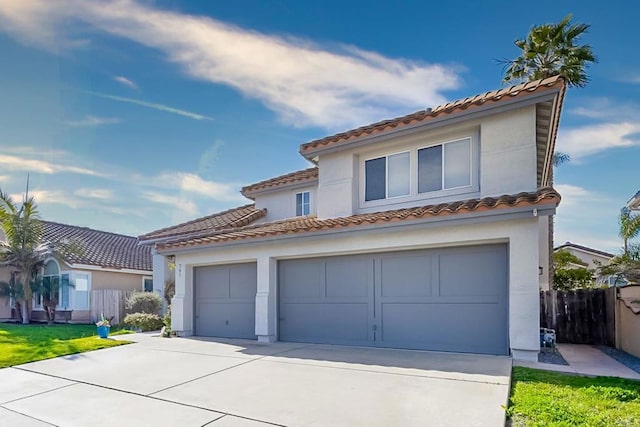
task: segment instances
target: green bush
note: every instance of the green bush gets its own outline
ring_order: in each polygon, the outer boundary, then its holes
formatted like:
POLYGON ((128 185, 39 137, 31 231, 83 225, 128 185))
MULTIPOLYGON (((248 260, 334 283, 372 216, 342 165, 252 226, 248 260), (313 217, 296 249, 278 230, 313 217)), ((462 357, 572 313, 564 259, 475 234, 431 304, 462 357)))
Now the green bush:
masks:
POLYGON ((125 316, 124 321, 125 326, 130 329, 146 331, 151 331, 160 330, 163 325, 163 321, 157 314, 143 313, 133 313, 125 316))
POLYGON ((168 336, 171 332, 171 306, 169 305, 167 309, 167 311, 163 319, 164 325, 166 327, 165 332, 168 336))
POLYGON ((136 291, 129 296, 126 301, 126 309, 128 313, 139 313, 158 314, 162 305, 162 298, 158 295, 152 292, 140 292, 136 291))

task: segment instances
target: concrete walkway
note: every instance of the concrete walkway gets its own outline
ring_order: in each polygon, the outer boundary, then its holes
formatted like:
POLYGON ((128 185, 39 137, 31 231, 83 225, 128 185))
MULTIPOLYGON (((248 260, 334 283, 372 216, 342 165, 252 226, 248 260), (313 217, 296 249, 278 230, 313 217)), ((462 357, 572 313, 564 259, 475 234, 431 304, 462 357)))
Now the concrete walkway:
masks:
POLYGON ((640 374, 623 365, 598 349, 590 345, 568 344, 557 344, 557 347, 569 366, 530 362, 515 361, 514 365, 546 370, 591 376, 608 376, 625 378, 629 379, 640 380, 640 374))

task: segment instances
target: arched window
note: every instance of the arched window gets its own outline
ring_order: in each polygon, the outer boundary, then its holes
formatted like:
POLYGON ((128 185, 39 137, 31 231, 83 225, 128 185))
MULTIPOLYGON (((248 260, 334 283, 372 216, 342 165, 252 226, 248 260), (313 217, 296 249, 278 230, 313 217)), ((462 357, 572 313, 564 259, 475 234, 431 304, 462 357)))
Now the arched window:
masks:
POLYGON ((49 260, 45 265, 43 275, 44 277, 51 276, 55 276, 59 275, 59 268, 57 262, 53 260, 49 260))

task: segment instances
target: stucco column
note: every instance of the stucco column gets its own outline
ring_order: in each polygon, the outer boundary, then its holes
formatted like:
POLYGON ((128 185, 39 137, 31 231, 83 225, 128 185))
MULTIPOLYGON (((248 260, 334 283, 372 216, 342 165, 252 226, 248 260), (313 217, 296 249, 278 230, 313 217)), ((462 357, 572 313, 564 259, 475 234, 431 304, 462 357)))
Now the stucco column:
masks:
POLYGON ((262 256, 257 259, 257 284, 255 326, 255 332, 258 337, 258 342, 271 342, 276 341, 277 337, 277 261, 273 258, 266 256, 262 256))
POLYGON ((176 288, 175 294, 172 300, 172 311, 171 315, 172 323, 172 330, 176 332, 179 336, 188 336, 193 335, 193 267, 186 265, 180 260, 176 258, 176 268, 175 272, 176 288))
POLYGON ((537 218, 532 218, 529 225, 520 227, 517 232, 511 236, 509 244, 510 257, 509 316, 509 331, 511 352, 514 359, 537 361, 537 356, 540 349, 539 334, 539 252, 539 228, 537 218))
POLYGON ((154 252, 152 256, 153 280, 153 291, 161 296, 163 300, 163 305, 162 310, 164 314, 166 311, 166 302, 164 298, 164 286, 167 279, 169 279, 169 273, 171 273, 168 268, 167 264, 166 257, 158 254, 154 252))

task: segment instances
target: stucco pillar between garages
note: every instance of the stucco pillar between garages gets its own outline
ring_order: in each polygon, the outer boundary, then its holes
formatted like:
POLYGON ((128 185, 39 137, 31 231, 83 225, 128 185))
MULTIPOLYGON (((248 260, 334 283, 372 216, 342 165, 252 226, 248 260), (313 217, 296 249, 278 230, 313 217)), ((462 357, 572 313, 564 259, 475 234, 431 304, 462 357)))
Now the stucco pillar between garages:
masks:
POLYGON ((277 263, 276 259, 266 256, 257 257, 257 288, 255 310, 255 331, 259 342, 272 342, 277 340, 277 263))
POLYGON ((172 300, 172 314, 171 312, 172 331, 174 331, 180 336, 189 336, 193 335, 193 267, 185 264, 177 259, 175 273, 175 294, 172 300))
POLYGON ((510 255, 509 276, 509 333, 511 352, 514 359, 537 361, 538 354, 540 349, 539 332, 539 249, 539 228, 537 218, 533 218, 529 226, 519 227, 517 232, 510 237, 509 248, 510 255))

